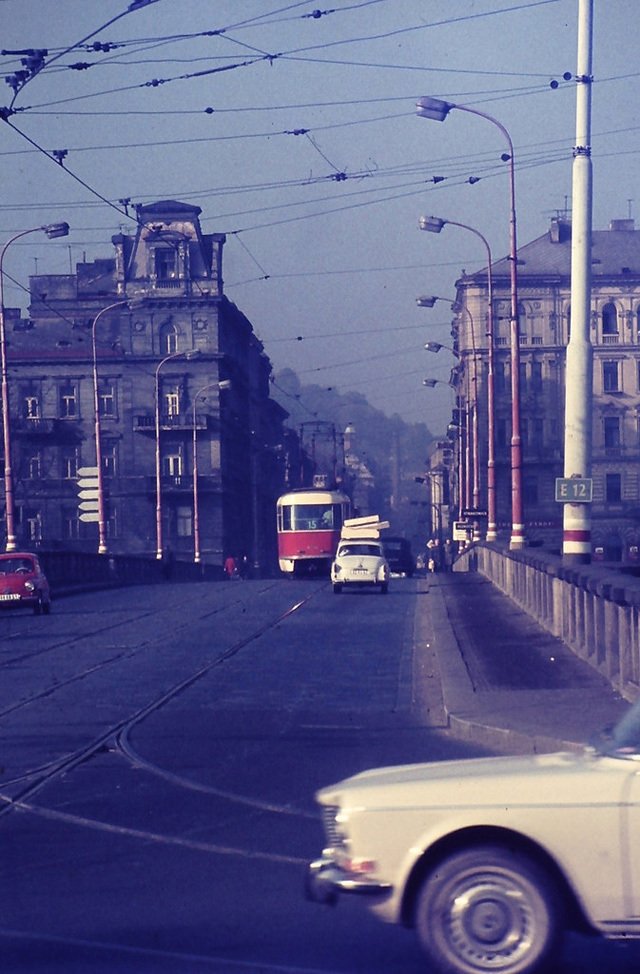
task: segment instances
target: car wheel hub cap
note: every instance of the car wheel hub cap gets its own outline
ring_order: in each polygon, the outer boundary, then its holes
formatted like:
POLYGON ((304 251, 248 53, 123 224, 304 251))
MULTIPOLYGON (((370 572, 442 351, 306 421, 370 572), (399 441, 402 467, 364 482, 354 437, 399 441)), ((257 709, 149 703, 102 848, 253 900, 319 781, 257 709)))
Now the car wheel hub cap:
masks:
POLYGON ((446 934, 450 950, 479 970, 498 971, 511 968, 516 961, 530 951, 534 934, 534 922, 531 906, 519 888, 504 876, 480 881, 471 882, 463 889, 458 888, 450 903, 446 934))

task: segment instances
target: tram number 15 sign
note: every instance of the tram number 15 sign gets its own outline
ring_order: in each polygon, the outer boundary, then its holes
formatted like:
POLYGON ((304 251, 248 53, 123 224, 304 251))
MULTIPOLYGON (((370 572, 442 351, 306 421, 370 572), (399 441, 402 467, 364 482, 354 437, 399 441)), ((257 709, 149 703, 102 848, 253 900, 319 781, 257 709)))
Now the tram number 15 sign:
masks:
POLYGON ((592 478, 556 478, 555 483, 555 501, 562 503, 592 503, 593 483, 592 478))

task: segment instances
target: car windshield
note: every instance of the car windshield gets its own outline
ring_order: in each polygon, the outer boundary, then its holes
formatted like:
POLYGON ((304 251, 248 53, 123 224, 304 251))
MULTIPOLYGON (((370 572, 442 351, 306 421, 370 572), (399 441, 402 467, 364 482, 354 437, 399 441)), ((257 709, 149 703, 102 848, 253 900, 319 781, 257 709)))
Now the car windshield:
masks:
POLYGON ((380 547, 374 544, 359 543, 343 546, 340 550, 340 556, 362 556, 364 555, 375 556, 380 556, 380 547))
POLYGON ((621 757, 640 759, 640 698, 629 709, 615 725, 597 737, 593 743, 594 747, 599 753, 621 757))
POLYGON ((33 571, 33 565, 31 561, 25 558, 15 558, 0 559, 0 574, 11 574, 20 571, 25 571, 29 572, 33 571))

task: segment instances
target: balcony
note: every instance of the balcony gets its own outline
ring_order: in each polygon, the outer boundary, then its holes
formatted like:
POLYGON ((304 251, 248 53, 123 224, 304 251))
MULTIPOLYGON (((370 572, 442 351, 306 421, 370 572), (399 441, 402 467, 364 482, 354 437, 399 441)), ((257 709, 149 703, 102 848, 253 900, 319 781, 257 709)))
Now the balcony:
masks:
MULTIPOLYGON (((187 494, 191 496, 193 492, 193 475, 174 475, 162 474, 161 479, 162 494, 175 495, 187 494)), ((222 482, 220 472, 218 471, 212 475, 204 476, 198 475, 198 493, 221 492, 222 482)), ((147 476, 146 480, 147 490, 150 494, 155 494, 156 488, 156 478, 147 476)))
MULTIPOLYGON (((192 432, 194 427, 194 421, 193 413, 188 410, 183 413, 173 414, 164 414, 160 416, 160 428, 164 431, 177 431, 192 432)), ((133 428, 135 432, 149 433, 155 435, 156 421, 154 413, 150 412, 133 416, 133 428)), ((212 417, 206 413, 195 413, 195 430, 206 430, 212 417)))
POLYGON ((31 417, 27 418, 13 418, 11 422, 11 430, 12 434, 32 436, 49 436, 55 432, 57 420, 53 419, 47 419, 39 417, 31 417))

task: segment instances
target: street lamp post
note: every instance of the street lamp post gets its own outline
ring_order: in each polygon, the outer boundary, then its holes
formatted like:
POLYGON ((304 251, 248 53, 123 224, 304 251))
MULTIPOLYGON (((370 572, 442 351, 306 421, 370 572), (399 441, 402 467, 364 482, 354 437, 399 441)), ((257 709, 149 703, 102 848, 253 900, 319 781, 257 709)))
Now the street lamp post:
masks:
POLYGON ((429 232, 440 233, 443 227, 448 224, 462 228, 472 233, 481 240, 486 250, 487 258, 487 290, 488 294, 487 323, 488 354, 487 359, 487 414, 488 418, 487 443, 487 525, 486 541, 493 542, 497 537, 497 515, 495 453, 495 351, 493 317, 493 284, 491 248, 485 236, 475 228, 463 223, 431 216, 420 217, 419 225, 421 229, 429 232))
POLYGON ((99 311, 92 321, 92 349, 93 371, 95 445, 96 459, 96 470, 98 498, 98 529, 99 535, 98 554, 107 554, 106 518, 104 488, 104 474, 102 462, 101 435, 101 420, 99 404, 98 375, 97 347, 96 336, 98 322, 103 315, 119 307, 127 306, 128 302, 125 300, 112 303, 99 311))
POLYGON ((435 533, 437 543, 438 557, 438 567, 443 570, 446 566, 445 561, 443 530, 443 517, 444 493, 443 484, 446 468, 437 467, 433 470, 426 473, 429 480, 429 492, 431 508, 432 533, 435 533))
MULTIPOLYGON (((593 0, 580 0, 578 15, 578 37, 576 105, 576 140, 573 152, 571 258, 571 325, 566 355, 564 458, 564 478, 591 478, 592 468, 593 380, 593 351, 590 332, 590 319, 592 276, 592 238, 593 178, 591 156, 591 121, 593 0)), ((588 563, 591 559, 591 532, 592 520, 590 504, 566 503, 563 507, 563 559, 569 563, 588 563)))
POLYGON ((510 549, 521 549, 525 546, 522 480, 522 449, 520 415, 520 363, 518 303, 517 248, 515 192, 515 166, 513 145, 509 132, 502 123, 492 116, 479 110, 428 96, 420 98, 417 103, 417 115, 437 121, 444 121, 451 110, 456 109, 479 116, 490 122, 500 130, 508 145, 508 152, 502 155, 502 160, 509 163, 510 217, 510 293, 511 297, 510 322, 511 398, 511 467, 512 523, 510 543, 510 549))
POLYGON ((231 388, 231 380, 222 380, 209 383, 200 388, 193 397, 193 438, 192 442, 193 458, 193 522, 194 544, 194 563, 199 564, 201 560, 199 518, 198 458, 197 445, 196 406, 198 398, 202 397, 205 392, 211 389, 225 390, 231 388))
MULTIPOLYGON (((465 462, 465 442, 468 437, 468 431, 461 420, 462 398, 456 394, 454 402, 455 413, 458 419, 450 423, 447 429, 447 437, 453 440, 454 432, 457 449, 457 463, 455 489, 457 496, 458 519, 462 521, 462 512, 468 502, 464 494, 466 478, 464 466, 465 462)), ((439 384, 443 384, 453 388, 452 382, 433 378, 424 378, 423 383, 424 387, 434 388, 439 384)))
POLYGON ((155 371, 155 468, 156 490, 156 560, 162 560, 164 551, 163 544, 162 517, 161 468, 161 452, 160 447, 161 425, 160 402, 160 372, 164 364, 171 360, 182 357, 190 360, 199 356, 199 350, 194 349, 184 351, 174 352, 165 356, 158 364, 155 371))
MULTIPOLYGON (((466 403, 467 427, 465 444, 466 448, 466 475, 467 479, 466 492, 466 499, 476 511, 480 507, 479 450, 477 362, 474 319, 466 304, 462 306, 469 319, 472 350, 472 361, 471 376, 465 371, 467 378, 467 399, 466 403), (473 388, 473 396, 469 395, 471 384, 473 388)), ((430 351, 437 352, 442 348, 447 348, 458 360, 462 360, 459 352, 452 348, 436 342, 427 342, 425 348, 430 351)), ((450 299, 440 297, 436 295, 420 297, 417 302, 423 306, 433 307, 437 300, 450 301, 450 299)), ((480 540, 479 524, 474 521, 474 540, 480 540)), ((457 308, 456 302, 450 302, 453 308, 457 308)))
POLYGON ((49 224, 29 229, 16 234, 5 243, 0 254, 0 359, 2 414, 3 426, 4 470, 6 538, 6 552, 16 551, 15 517, 11 457, 10 410, 8 383, 4 294, 4 277, 3 264, 6 251, 13 242, 27 234, 42 231, 51 239, 69 235, 69 224, 65 222, 49 224))

